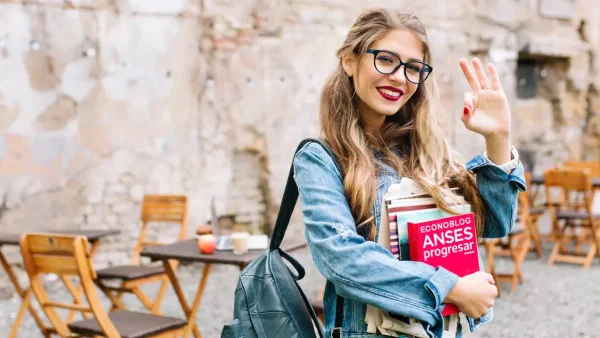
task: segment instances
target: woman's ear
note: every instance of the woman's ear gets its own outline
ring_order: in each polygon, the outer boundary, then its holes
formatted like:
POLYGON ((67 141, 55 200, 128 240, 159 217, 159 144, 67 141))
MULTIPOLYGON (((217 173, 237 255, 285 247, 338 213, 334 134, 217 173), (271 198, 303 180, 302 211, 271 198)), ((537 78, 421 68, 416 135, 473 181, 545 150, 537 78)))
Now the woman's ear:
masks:
POLYGON ((350 77, 354 76, 356 60, 356 57, 352 54, 347 54, 349 55, 345 55, 342 59, 342 65, 344 70, 346 74, 350 77))

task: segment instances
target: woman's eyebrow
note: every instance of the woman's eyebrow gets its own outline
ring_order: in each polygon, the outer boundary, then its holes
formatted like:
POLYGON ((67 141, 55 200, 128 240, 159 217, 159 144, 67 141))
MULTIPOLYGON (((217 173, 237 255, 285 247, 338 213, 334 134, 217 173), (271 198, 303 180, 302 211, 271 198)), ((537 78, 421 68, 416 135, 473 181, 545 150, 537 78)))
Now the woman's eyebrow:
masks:
MULTIPOLYGON (((401 55, 401 54, 398 53, 394 51, 385 49, 382 49, 382 50, 393 53, 394 54, 402 60, 403 59, 401 55)), ((418 58, 410 58, 406 61, 413 61, 424 62, 424 61, 418 58)))

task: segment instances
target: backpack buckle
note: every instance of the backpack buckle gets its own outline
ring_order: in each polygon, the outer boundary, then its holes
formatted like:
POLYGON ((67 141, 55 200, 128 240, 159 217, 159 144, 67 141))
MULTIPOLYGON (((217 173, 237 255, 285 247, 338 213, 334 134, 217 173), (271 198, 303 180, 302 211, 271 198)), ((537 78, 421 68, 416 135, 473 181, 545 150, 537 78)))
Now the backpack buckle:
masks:
POLYGON ((342 328, 338 327, 334 328, 333 328, 331 332, 331 338, 342 338, 342 328))

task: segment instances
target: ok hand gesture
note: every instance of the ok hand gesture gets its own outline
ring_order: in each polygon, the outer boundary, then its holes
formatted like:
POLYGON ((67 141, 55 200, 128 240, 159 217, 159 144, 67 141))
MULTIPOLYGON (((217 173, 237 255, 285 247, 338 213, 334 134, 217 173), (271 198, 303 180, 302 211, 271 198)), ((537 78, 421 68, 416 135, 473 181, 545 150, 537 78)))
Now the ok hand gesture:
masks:
POLYGON ((472 63, 475 73, 470 68, 467 60, 461 59, 459 63, 462 70, 471 88, 472 92, 466 92, 464 95, 464 110, 461 119, 467 129, 482 135, 486 138, 500 136, 505 136, 510 134, 511 122, 511 114, 507 98, 502 88, 497 71, 493 64, 488 64, 489 78, 486 74, 479 58, 473 58, 472 63))

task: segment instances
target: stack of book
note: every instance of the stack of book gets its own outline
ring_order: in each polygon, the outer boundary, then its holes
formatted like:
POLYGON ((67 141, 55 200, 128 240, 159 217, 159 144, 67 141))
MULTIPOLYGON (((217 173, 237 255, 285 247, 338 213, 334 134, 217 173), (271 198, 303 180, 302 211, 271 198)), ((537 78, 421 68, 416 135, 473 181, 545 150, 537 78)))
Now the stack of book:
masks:
MULTIPOLYGON (((432 197, 413 181, 404 177, 399 184, 392 185, 385 194, 381 212, 381 222, 378 237, 378 243, 389 249, 392 254, 400 260, 420 261, 435 267, 441 266, 461 276, 479 271, 478 249, 474 216, 468 203, 460 196, 447 197, 446 201, 458 215, 450 215, 437 207, 432 197)), ((408 334, 418 337, 428 337, 421 323, 415 319, 392 313, 368 305, 365 319, 370 333, 377 333, 396 337, 400 334, 408 334)), ((444 319, 444 337, 455 337, 459 319, 459 309, 453 304, 446 304, 442 312, 444 319)))

